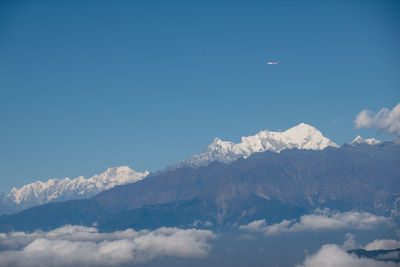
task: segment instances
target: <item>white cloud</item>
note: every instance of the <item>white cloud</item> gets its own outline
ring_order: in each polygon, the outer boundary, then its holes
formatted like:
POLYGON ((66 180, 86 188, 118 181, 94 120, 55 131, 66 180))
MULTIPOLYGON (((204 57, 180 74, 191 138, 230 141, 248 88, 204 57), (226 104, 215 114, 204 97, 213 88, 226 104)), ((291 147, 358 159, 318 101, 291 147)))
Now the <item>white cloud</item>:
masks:
POLYGON ((390 134, 400 135, 400 102, 391 110, 386 108, 382 108, 379 112, 375 114, 371 111, 367 110, 362 110, 356 117, 354 124, 356 129, 365 128, 376 128, 384 131, 390 134))
POLYGON ((0 246, 5 251, 0 252, 0 266, 105 266, 146 262, 158 257, 171 256, 190 258, 205 257, 211 249, 209 242, 216 236, 209 230, 169 228, 162 228, 152 231, 143 230, 138 232, 131 229, 109 233, 99 233, 97 229, 92 227, 74 226, 69 225, 47 232, 37 231, 33 233, 13 232, 5 234, 0 234, 0 246))
POLYGON ((386 239, 384 240, 374 240, 374 241, 367 244, 364 248, 364 249, 369 250, 388 250, 400 248, 400 241, 396 240, 386 239))
POLYGON ((345 241, 342 246, 343 249, 345 250, 349 250, 358 248, 358 246, 355 240, 355 236, 354 235, 350 233, 346 233, 345 237, 345 241))
POLYGON ((389 262, 379 261, 371 259, 365 258, 360 258, 353 254, 349 254, 344 250, 338 246, 333 244, 328 244, 323 246, 318 252, 312 255, 306 257, 303 263, 296 267, 335 267, 339 266, 344 267, 399 267, 400 265, 393 262, 389 262))
POLYGON ((391 219, 386 217, 378 216, 365 212, 358 212, 354 211, 344 212, 343 213, 327 209, 322 210, 316 210, 311 214, 301 216, 299 220, 284 220, 278 224, 268 225, 264 219, 249 223, 251 224, 239 226, 240 229, 252 232, 262 232, 266 235, 274 235, 282 233, 312 231, 321 231, 343 229, 371 229, 380 224, 386 223, 390 223, 391 219))

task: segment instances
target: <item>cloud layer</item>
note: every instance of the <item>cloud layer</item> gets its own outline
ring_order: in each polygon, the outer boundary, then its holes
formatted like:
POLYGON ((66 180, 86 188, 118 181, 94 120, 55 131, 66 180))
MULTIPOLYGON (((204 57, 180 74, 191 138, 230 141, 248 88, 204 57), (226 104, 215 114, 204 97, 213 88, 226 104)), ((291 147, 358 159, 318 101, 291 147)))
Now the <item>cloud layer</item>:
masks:
POLYGON ((395 134, 400 136, 400 102, 391 110, 386 108, 382 108, 379 112, 375 114, 371 111, 367 110, 362 110, 356 117, 354 124, 356 129, 365 128, 376 128, 381 130, 390 134, 395 134))
POLYGON ((345 267, 399 267, 399 264, 392 262, 377 261, 377 260, 365 258, 360 258, 353 254, 349 254, 344 250, 338 246, 333 244, 325 245, 316 253, 307 257, 301 265, 297 265, 297 267, 322 267, 320 266, 329 267, 334 267, 338 266, 345 267))
POLYGON ((351 211, 342 213, 336 211, 332 211, 328 209, 318 210, 311 214, 301 216, 299 220, 284 220, 278 224, 268 225, 264 219, 252 222, 247 225, 238 226, 240 229, 252 232, 262 232, 266 235, 274 235, 282 233, 314 231, 321 231, 343 229, 371 229, 380 224, 392 222, 390 218, 378 216, 365 212, 359 212, 351 211))
POLYGON ((0 266, 111 266, 146 262, 155 258, 167 256, 173 256, 187 258, 205 257, 211 249, 209 241, 216 237, 211 231, 206 230, 170 228, 162 228, 152 231, 143 230, 138 232, 131 229, 109 233, 99 233, 97 229, 92 227, 74 226, 69 225, 48 232, 38 231, 31 233, 18 232, 0 233, 0 244, 2 251, 0 255, 0 266))

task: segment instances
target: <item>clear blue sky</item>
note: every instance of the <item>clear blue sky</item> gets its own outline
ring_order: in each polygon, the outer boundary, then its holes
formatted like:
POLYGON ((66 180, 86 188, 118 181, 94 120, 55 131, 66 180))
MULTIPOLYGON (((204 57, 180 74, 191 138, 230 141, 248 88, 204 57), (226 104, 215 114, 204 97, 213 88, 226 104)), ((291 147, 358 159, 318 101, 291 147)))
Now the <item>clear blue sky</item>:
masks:
POLYGON ((315 126, 326 136, 341 145, 361 133, 364 137, 391 138, 371 130, 354 130, 353 121, 357 113, 366 108, 376 112, 383 107, 393 108, 400 100, 400 1, 143 1, 53 1, 0 1, 0 191, 6 192, 13 186, 19 186, 38 179, 45 180, 52 177, 90 176, 103 171, 110 166, 128 165, 137 170, 156 170, 201 151, 217 136, 224 140, 238 141, 240 137, 254 134, 262 129, 283 130, 302 122, 315 126), (281 61, 278 67, 265 65, 267 59, 281 61))

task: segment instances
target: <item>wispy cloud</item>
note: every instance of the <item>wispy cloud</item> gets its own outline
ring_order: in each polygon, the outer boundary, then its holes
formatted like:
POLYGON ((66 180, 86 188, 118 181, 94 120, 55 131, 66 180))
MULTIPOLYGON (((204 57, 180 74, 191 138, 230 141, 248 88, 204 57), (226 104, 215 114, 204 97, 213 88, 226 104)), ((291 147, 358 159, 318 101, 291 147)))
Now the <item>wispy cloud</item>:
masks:
POLYGON ((395 134, 400 136, 400 103, 398 103, 391 111, 387 108, 382 108, 379 112, 375 114, 369 110, 362 110, 356 117, 354 124, 356 129, 365 128, 376 128, 390 134, 395 134))
POLYGON ((348 250, 355 249, 359 247, 355 240, 355 238, 354 234, 350 233, 346 233, 345 238, 345 240, 342 246, 343 249, 348 250))
POLYGON ((388 250, 400 248, 400 241, 391 239, 385 239, 383 240, 374 240, 374 241, 367 244, 364 248, 364 249, 369 250, 388 250))
POLYGON ((301 216, 299 220, 284 220, 281 222, 276 224, 268 225, 264 219, 255 221, 245 225, 239 226, 240 229, 252 232, 262 232, 266 235, 274 235, 282 233, 314 231, 321 231, 343 229, 371 229, 382 223, 390 223, 391 219, 386 217, 378 216, 365 212, 358 212, 354 211, 344 212, 332 211, 328 209, 316 210, 314 213, 301 216))
POLYGON ((152 231, 143 230, 138 232, 131 229, 109 233, 99 233, 97 229, 92 227, 74 226, 69 225, 47 232, 37 231, 33 233, 15 232, 0 234, 0 244, 2 251, 0 255, 0 266, 111 266, 146 262, 155 258, 166 256, 173 256, 187 258, 205 257, 211 249, 209 241, 215 238, 214 234, 207 230, 170 228, 162 228, 152 231))

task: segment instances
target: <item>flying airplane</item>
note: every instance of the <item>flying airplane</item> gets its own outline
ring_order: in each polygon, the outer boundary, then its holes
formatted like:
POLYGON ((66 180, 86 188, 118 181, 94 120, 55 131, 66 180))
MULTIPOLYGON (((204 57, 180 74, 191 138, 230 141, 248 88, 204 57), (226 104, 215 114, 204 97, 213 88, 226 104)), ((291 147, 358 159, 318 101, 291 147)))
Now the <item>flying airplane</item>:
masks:
POLYGON ((279 65, 279 60, 275 62, 271 61, 273 62, 267 62, 268 65, 279 65))

